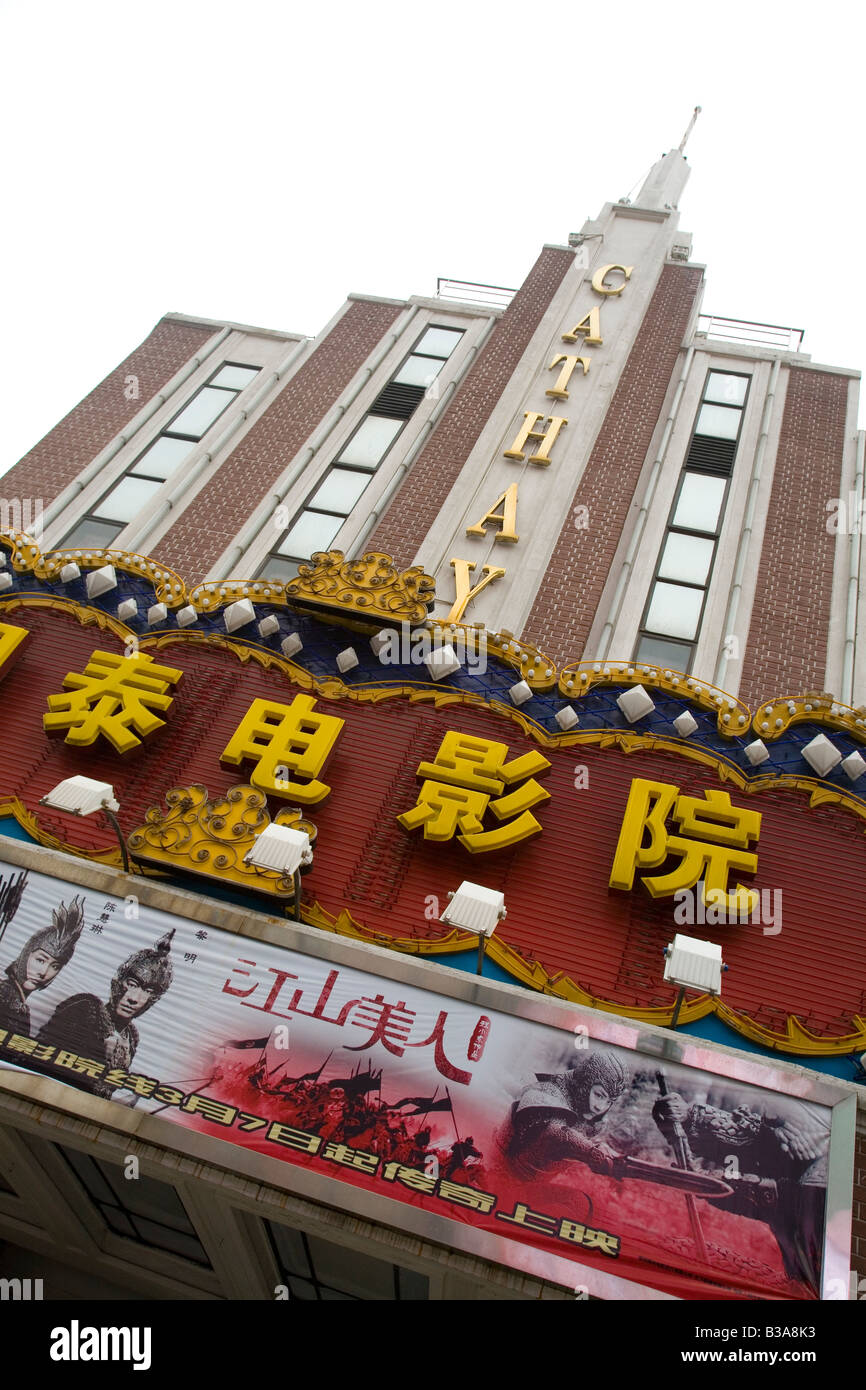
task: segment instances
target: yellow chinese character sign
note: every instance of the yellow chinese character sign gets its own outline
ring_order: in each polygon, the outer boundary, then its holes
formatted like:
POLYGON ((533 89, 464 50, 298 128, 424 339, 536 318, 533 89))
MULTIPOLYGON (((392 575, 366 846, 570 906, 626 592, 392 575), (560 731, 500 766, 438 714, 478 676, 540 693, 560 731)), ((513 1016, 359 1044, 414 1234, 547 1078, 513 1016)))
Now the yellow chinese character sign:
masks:
POLYGON ((543 827, 530 812, 531 807, 550 798, 548 794, 537 782, 534 775, 550 767, 550 762, 535 750, 507 762, 509 747, 503 743, 449 731, 443 739, 433 762, 421 762, 417 774, 426 779, 419 790, 416 806, 396 818, 409 831, 423 825, 425 839, 443 841, 451 839, 459 829, 459 842, 474 853, 507 848, 540 832, 543 827), (484 831, 483 817, 488 808, 503 825, 484 831), (522 783, 506 795, 502 795, 506 787, 522 783))
POLYGON ((265 792, 289 798, 299 803, 314 804, 322 801, 330 792, 330 787, 318 779, 346 721, 336 717, 315 712, 315 700, 308 695, 296 695, 290 705, 263 699, 253 701, 222 755, 222 761, 236 766, 249 759, 257 764, 250 777, 252 785, 265 792))
POLYGON ((25 645, 30 639, 30 633, 27 629, 4 623, 0 623, 0 680, 20 656, 25 645))
POLYGON ((757 870, 757 854, 749 850, 749 842, 759 840, 761 813, 732 805, 728 792, 711 789, 705 792, 705 799, 681 795, 676 785, 635 778, 632 782, 609 881, 611 887, 625 891, 632 889, 636 870, 661 867, 670 856, 679 856, 679 865, 664 874, 643 876, 642 882, 653 897, 669 896, 690 889, 703 879, 703 901, 733 912, 751 913, 758 904, 759 892, 739 885, 729 893, 728 876, 737 871, 753 873, 757 870), (672 833, 665 824, 669 817, 677 824, 680 834, 672 833))
POLYGON ((179 683, 182 670, 156 664, 148 654, 140 652, 127 656, 96 650, 92 654, 83 674, 72 672, 65 677, 63 684, 68 693, 47 696, 50 713, 43 716, 44 729, 50 734, 66 731, 65 741, 76 746, 89 746, 102 734, 121 755, 140 745, 142 739, 164 725, 165 721, 154 712, 166 712, 173 702, 168 688, 179 683))

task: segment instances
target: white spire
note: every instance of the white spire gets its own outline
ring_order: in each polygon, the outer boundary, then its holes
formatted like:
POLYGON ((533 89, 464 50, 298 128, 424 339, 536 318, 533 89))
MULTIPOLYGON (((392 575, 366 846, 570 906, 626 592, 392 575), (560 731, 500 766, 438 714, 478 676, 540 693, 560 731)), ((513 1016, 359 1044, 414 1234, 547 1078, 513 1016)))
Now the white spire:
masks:
POLYGON ((696 106, 688 126, 678 148, 670 151, 654 164, 643 184, 636 200, 636 206, 660 210, 676 209, 690 172, 688 164, 683 151, 702 107, 696 106))
POLYGON ((694 111, 688 126, 678 148, 680 153, 684 152, 685 146, 698 117, 702 109, 699 105, 694 108, 694 111))

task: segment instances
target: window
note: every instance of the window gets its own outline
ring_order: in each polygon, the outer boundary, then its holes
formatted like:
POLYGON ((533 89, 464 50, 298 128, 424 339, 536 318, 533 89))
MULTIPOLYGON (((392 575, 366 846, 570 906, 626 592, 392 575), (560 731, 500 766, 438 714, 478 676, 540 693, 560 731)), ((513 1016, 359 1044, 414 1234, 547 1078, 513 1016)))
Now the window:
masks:
POLYGON ((259 372, 259 367, 226 362, 178 413, 155 441, 137 458, 124 475, 63 540, 62 546, 106 548, 150 501, 165 481, 176 472, 204 435, 259 372))
POLYGON ((425 1277, 387 1262, 267 1220, 266 1226, 280 1271, 280 1279, 288 1287, 290 1300, 323 1301, 366 1300, 391 1301, 424 1300, 429 1299, 429 1280, 425 1277))
POLYGON ((691 664, 703 614, 707 590, 718 541, 729 478, 733 466, 750 379, 744 375, 709 372, 691 442, 677 490, 635 650, 634 660, 687 672, 691 664))
POLYGON ((72 1149, 57 1146, 112 1232, 143 1245, 171 1253, 209 1268, 209 1262, 177 1192, 171 1185, 140 1174, 134 1181, 126 1179, 120 1165, 96 1159, 72 1149))
POLYGON ((374 473, 463 336, 463 330, 432 326, 425 330, 397 372, 379 395, 320 483, 271 550, 255 576, 285 582, 297 575, 300 564, 305 563, 316 550, 328 550, 337 533, 360 499, 374 473))

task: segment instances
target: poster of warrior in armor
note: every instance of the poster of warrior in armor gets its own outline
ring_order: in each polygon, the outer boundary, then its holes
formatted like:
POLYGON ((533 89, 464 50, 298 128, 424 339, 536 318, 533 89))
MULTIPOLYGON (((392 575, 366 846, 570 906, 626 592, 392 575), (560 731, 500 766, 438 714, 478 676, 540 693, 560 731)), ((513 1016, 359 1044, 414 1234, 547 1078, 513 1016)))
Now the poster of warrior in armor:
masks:
MULTIPOLYGON (((596 1040, 584 1029, 547 1025, 315 956, 256 940, 88 890, 73 894, 61 880, 0 866, 0 1016, 0 1067, 38 1071, 101 1100, 129 1106, 314 1174, 324 1201, 358 1212, 358 1191, 386 1200, 390 1223, 408 1228, 474 1251, 488 1247, 460 1242, 465 1227, 490 1239, 491 1257, 539 1273, 562 1284, 564 1266, 582 1286, 595 1270, 685 1298, 820 1298, 831 1106, 596 1040)), ((756 1057, 753 1075, 766 1074, 756 1057)))

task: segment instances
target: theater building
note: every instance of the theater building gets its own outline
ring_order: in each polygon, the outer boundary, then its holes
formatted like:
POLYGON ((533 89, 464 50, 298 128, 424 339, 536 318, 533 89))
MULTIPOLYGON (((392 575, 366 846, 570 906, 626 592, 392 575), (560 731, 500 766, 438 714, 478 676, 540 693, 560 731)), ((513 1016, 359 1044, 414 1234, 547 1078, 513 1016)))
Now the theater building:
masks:
POLYGON ((689 171, 682 145, 656 163, 635 201, 611 202, 565 244, 545 245, 518 290, 441 280, 435 297, 350 296, 316 338, 173 313, 4 477, 0 580, 0 698, 7 731, 0 822, 0 1276, 43 1281, 44 1298, 308 1299, 851 1298, 866 1275, 866 939, 859 887, 866 867, 866 632, 861 601, 864 434, 857 429, 859 371, 812 362, 797 330, 710 316, 678 207, 689 171))

